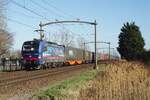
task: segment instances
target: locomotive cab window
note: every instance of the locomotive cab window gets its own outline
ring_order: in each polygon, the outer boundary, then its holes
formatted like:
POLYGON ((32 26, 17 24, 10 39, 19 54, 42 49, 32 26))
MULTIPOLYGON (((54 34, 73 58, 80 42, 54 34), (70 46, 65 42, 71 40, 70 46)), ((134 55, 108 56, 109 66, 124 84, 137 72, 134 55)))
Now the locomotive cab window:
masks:
POLYGON ((28 41, 29 42, 25 42, 22 49, 24 52, 38 52, 39 44, 38 42, 28 41))

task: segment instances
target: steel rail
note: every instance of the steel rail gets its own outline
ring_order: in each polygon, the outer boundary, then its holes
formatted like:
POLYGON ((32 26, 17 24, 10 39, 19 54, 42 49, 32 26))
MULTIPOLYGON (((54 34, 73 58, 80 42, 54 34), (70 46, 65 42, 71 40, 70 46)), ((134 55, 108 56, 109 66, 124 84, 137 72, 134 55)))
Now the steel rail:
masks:
POLYGON ((85 66, 80 66, 76 67, 78 66, 68 67, 64 68, 66 69, 62 68, 58 70, 53 71, 45 73, 38 73, 34 75, 28 75, 23 77, 19 77, 14 79, 8 79, 1 81, 0 86, 1 87, 5 86, 9 86, 15 84, 28 81, 31 80, 38 79, 42 78, 56 75, 62 73, 68 72, 68 71, 80 69, 88 67, 86 68, 91 68, 89 66, 91 65, 87 66, 89 67, 85 66))

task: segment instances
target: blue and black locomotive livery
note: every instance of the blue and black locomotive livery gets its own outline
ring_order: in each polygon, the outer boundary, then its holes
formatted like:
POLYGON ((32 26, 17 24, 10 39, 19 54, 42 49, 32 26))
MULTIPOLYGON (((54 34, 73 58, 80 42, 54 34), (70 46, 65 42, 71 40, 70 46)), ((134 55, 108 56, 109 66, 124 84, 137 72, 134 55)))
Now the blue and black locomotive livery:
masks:
POLYGON ((35 40, 37 39, 30 41, 25 41, 23 44, 21 53, 22 55, 22 65, 27 69, 40 69, 42 67, 52 67, 63 66, 64 64, 69 65, 79 64, 86 63, 92 63, 94 60, 94 53, 89 51, 86 51, 81 49, 70 47, 66 47, 62 45, 58 45, 57 43, 50 42, 43 40, 35 40))

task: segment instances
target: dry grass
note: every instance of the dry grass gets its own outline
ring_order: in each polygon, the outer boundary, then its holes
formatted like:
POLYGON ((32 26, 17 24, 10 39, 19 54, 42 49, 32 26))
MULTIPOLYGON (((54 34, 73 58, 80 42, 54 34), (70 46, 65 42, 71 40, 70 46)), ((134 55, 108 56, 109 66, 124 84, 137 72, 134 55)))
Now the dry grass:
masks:
POLYGON ((133 63, 125 62, 121 62, 123 63, 118 63, 112 64, 107 67, 106 67, 105 71, 101 72, 94 80, 89 82, 86 86, 82 87, 78 92, 74 91, 67 91, 69 92, 67 98, 65 99, 74 100, 150 100, 150 72, 148 69, 144 68, 144 65, 139 63, 131 62, 133 63))

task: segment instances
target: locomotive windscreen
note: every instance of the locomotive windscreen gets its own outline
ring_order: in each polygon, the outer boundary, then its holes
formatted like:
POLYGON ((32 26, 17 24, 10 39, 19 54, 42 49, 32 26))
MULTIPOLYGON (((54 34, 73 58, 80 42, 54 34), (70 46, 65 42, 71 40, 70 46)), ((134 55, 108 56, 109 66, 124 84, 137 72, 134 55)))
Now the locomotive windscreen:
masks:
POLYGON ((39 46, 39 42, 37 41, 26 41, 28 42, 24 42, 22 49, 22 52, 38 52, 39 46))

